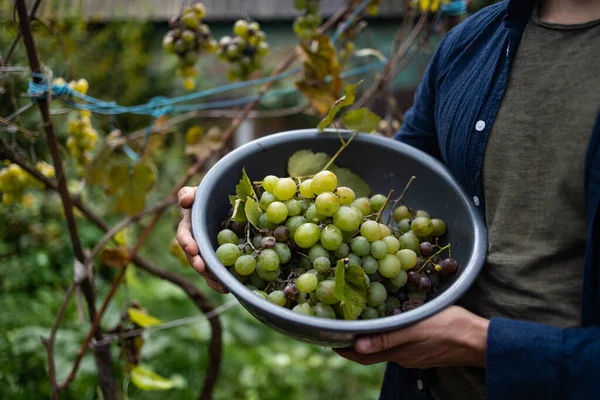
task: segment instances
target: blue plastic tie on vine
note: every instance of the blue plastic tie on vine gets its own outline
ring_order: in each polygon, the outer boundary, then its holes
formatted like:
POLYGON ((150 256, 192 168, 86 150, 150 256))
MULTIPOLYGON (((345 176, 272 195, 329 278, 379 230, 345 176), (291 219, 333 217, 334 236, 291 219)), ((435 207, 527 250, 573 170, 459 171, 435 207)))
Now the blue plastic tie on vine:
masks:
POLYGON ((369 4, 371 0, 364 0, 354 11, 350 16, 344 23, 335 33, 332 37, 331 39, 333 42, 337 41, 343 32, 345 32, 352 23, 359 13, 369 4))
POLYGON ((448 16, 458 16, 463 15, 467 13, 467 0, 454 0, 449 3, 444 3, 440 5, 440 10, 443 15, 448 16))

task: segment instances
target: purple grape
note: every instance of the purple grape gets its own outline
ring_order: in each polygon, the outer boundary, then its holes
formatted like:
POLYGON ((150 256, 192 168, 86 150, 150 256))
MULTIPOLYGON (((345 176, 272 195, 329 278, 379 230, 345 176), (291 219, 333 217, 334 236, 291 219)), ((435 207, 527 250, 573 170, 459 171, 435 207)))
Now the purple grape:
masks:
POLYGON ((396 308, 392 311, 392 315, 397 315, 402 313, 402 310, 400 308, 396 308))
POLYGON ((289 239, 289 230, 287 227, 283 226, 278 226, 274 231, 273 235, 276 239, 278 242, 282 242, 284 243, 288 241, 289 239))
POLYGON ((290 284, 285 287, 284 291, 284 295, 288 300, 293 301, 295 300, 299 292, 299 291, 295 285, 290 284))
POLYGON ((401 303, 402 303, 408 300, 408 294, 404 291, 398 292, 400 293, 395 294, 395 298, 396 296, 400 302, 401 303))
POLYGON ((369 275, 368 274, 370 282, 381 282, 383 281, 383 277, 377 272, 374 273, 369 275))
POLYGON ((407 283, 412 286, 416 286, 418 285, 421 278, 419 274, 415 272, 412 271, 408 273, 407 278, 407 283))
POLYGON ((456 272, 458 268, 458 264, 455 259, 451 258, 446 258, 439 263, 442 268, 439 275, 443 276, 447 276, 452 275, 456 272))
POLYGON ((414 271, 412 272, 417 272, 421 269, 423 261, 424 260, 420 257, 418 257, 417 260, 417 262, 414 267, 411 268, 407 271, 409 272, 414 271))
POLYGON ((235 222, 233 222, 231 228, 229 228, 233 231, 240 237, 244 235, 245 227, 245 225, 241 223, 235 222))
POLYGON ((427 257, 431 256, 433 254, 434 250, 433 245, 429 242, 422 242, 419 246, 420 251, 422 256, 427 257))
POLYGON ((412 310, 424 304, 424 302, 420 300, 408 300, 404 302, 402 306, 402 311, 405 312, 412 310))
POLYGON ((427 277, 421 277, 418 284, 418 287, 420 291, 428 291, 430 290, 432 285, 431 280, 427 277))
POLYGON ((274 237, 270 236, 262 239, 261 244, 261 248, 266 249, 272 249, 275 245, 277 242, 277 241, 274 237))

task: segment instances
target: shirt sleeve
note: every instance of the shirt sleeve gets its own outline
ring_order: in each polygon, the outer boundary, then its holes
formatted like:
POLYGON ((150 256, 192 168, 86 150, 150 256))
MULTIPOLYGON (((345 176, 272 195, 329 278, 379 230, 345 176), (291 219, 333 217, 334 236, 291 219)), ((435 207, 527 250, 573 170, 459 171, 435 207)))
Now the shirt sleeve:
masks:
POLYGON ((490 323, 488 335, 488 346, 486 358, 486 398, 490 400, 551 399, 589 399, 596 398, 600 392, 600 379, 596 376, 600 368, 600 327, 565 329, 529 322, 497 318, 493 318, 490 323))

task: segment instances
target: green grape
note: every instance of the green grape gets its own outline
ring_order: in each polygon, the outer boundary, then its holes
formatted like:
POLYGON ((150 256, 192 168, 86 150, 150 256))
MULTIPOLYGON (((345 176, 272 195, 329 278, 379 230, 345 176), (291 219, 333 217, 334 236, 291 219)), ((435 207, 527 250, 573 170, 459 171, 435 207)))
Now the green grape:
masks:
POLYGON ((257 290, 259 289, 255 286, 251 284, 246 284, 245 287, 250 290, 253 291, 257 290))
POLYGON ((250 283, 259 289, 264 289, 267 285, 269 283, 264 280, 258 275, 258 271, 256 271, 250 275, 250 283))
POLYGON ((185 43, 190 44, 196 39, 196 35, 194 31, 188 30, 184 30, 184 31, 181 36, 181 38, 185 43))
POLYGON ((322 281, 325 279, 325 275, 314 268, 312 268, 307 271, 307 273, 308 273, 316 276, 318 282, 322 281))
POLYGON ((288 228, 290 237, 293 238, 296 231, 299 226, 307 222, 306 218, 302 216, 295 216, 290 218, 289 218, 285 226, 288 228))
POLYGON ((258 44, 257 49, 257 54, 262 57, 263 57, 269 53, 270 48, 269 44, 265 42, 262 42, 258 44))
POLYGON ((268 175, 263 179, 262 184, 263 187, 266 192, 272 194, 275 186, 279 180, 280 179, 276 176, 272 175, 268 175))
POLYGON ((225 230, 220 231, 217 236, 217 241, 219 245, 222 245, 226 243, 229 243, 237 245, 239 240, 238 236, 232 231, 228 229, 223 229, 225 230))
POLYGON ((325 219, 325 216, 319 213, 316 207, 313 203, 308 209, 305 215, 306 219, 311 222, 315 222, 313 223, 319 222, 325 219))
POLYGON ((406 233, 406 232, 410 231, 411 227, 410 228, 411 222, 411 220, 409 219, 402 219, 398 224, 398 231, 402 234, 406 233))
POLYGON ((289 248, 286 244, 282 243, 276 243, 273 249, 277 254, 279 258, 281 264, 285 264, 290 261, 291 257, 291 252, 289 248))
POLYGON ((345 205, 350 206, 355 200, 355 194, 353 190, 351 188, 347 187, 339 187, 335 190, 335 194, 340 197, 339 198, 339 204, 341 205, 345 205))
POLYGON ((309 302, 310 299, 307 293, 299 292, 298 293, 296 297, 296 302, 299 304, 303 304, 309 302))
MULTIPOLYGON (((239 281, 243 283, 247 281, 248 280, 248 276, 242 275, 237 273, 235 267, 231 267, 230 269, 229 267, 229 272, 239 281)), ((237 264, 237 259, 236 262, 237 264)))
POLYGON ((299 201, 294 199, 290 199, 285 202, 288 212, 288 216, 292 217, 300 214, 302 210, 299 201))
POLYGON ((181 22, 183 23, 185 27, 191 29, 195 29, 198 27, 199 23, 199 19, 196 13, 192 12, 186 12, 181 18, 181 22))
POLYGON ((243 276, 247 276, 251 274, 255 271, 257 262, 253 255, 241 255, 235 262, 235 270, 238 274, 243 276))
POLYGON ((286 206, 283 202, 275 201, 269 205, 266 211, 266 214, 269 221, 275 224, 278 224, 286 220, 288 216, 288 211, 286 206))
POLYGON ((321 234, 321 238, 320 240, 322 245, 325 249, 333 251, 337 249, 342 245, 343 237, 342 233, 340 229, 334 225, 330 224, 323 228, 321 234))
POLYGON ((367 256, 362 257, 361 264, 362 262, 362 267, 367 274, 372 274, 376 272, 377 272, 379 266, 378 262, 374 257, 370 255, 365 255, 367 256))
POLYGON ((297 228, 294 234, 294 240, 299 247, 304 248, 310 248, 319 241, 320 237, 320 229, 316 224, 308 222, 301 225, 297 228))
POLYGON ((260 27, 259 23, 254 21, 249 24, 249 29, 253 31, 256 33, 260 31, 260 27))
POLYGON ((275 250, 269 249, 265 249, 260 253, 258 262, 259 261, 260 265, 264 270, 269 272, 277 269, 280 264, 280 260, 278 255, 275 250))
POLYGON ((309 179, 302 182, 299 187, 300 194, 306 199, 310 199, 315 198, 315 194, 312 190, 311 188, 312 184, 312 179, 309 179))
POLYGON ((268 296, 267 293, 261 290, 253 290, 253 294, 254 293, 260 297, 265 298, 263 299, 268 300, 268 296))
POLYGON ((263 229, 274 230, 277 226, 277 224, 270 222, 268 218, 266 213, 264 213, 259 216, 258 223, 258 227, 259 229, 263 229))
POLYGON ((314 312, 312 307, 306 302, 304 302, 293 307, 292 311, 295 312, 306 315, 310 316, 314 316, 314 312))
POLYGON ((381 209, 386 201, 386 196, 385 196, 381 194, 376 194, 370 198, 370 205, 371 209, 377 212, 381 209))
POLYGON ((433 218, 435 219, 431 219, 432 227, 433 227, 432 234, 435 237, 439 237, 445 234, 447 230, 446 224, 443 220, 433 218))
POLYGON ((277 184, 276 184, 273 192, 276 198, 282 201, 288 200, 292 198, 296 193, 296 185, 294 181, 290 178, 283 178, 278 180, 277 184))
POLYGON ((296 10, 301 11, 306 9, 308 5, 308 1, 310 0, 294 0, 294 8, 295 6, 296 10))
POLYGON ((400 243, 398 239, 396 237, 392 236, 388 236, 383 238, 383 241, 386 245, 387 249, 387 253, 392 254, 396 254, 400 248, 400 243))
POLYGON ((387 248, 386 244, 382 241, 378 240, 371 243, 371 255, 375 258, 379 260, 379 259, 383 259, 388 253, 387 252, 387 248))
POLYGON ((348 266, 361 266, 361 261, 362 263, 361 257, 353 253, 350 253, 347 258, 348 258, 348 266))
POLYGON ((389 254, 387 254, 384 258, 379 261, 378 273, 384 277, 392 279, 398 275, 402 269, 401 267, 401 263, 397 256, 389 254))
POLYGON ((216 256, 223 265, 228 267, 234 265, 236 260, 240 257, 241 253, 237 245, 230 243, 226 243, 220 246, 219 246, 216 252, 216 256))
POLYGON ((408 296, 410 300, 423 301, 427 300, 426 299, 427 294, 425 291, 421 291, 413 290, 415 291, 410 291, 408 292, 408 296))
POLYGON ((316 197, 315 203, 315 207, 318 213, 325 216, 333 216, 340 206, 340 204, 337 196, 331 192, 323 192, 316 197))
POLYGON ((309 200, 305 199, 299 199, 298 202, 299 203, 301 208, 301 213, 299 214, 305 214, 310 206, 310 205, 314 204, 309 200))
POLYGON ((276 201, 275 196, 272 194, 267 192, 262 194, 259 204, 261 209, 264 211, 266 211, 269 205, 275 201, 276 201))
POLYGON ((257 262, 256 272, 261 279, 268 282, 271 282, 275 280, 279 277, 281 270, 278 268, 272 271, 266 271, 259 262, 258 264, 257 262))
POLYGON ((406 271, 402 270, 401 270, 399 274, 395 277, 391 279, 391 284, 399 288, 403 287, 407 282, 407 275, 406 271))
POLYGON ((352 207, 360 211, 364 217, 370 214, 371 214, 371 208, 369 200, 367 197, 362 197, 357 199, 352 203, 352 207))
POLYGON ((313 291, 317 288, 319 282, 316 275, 309 272, 303 274, 299 276, 296 282, 296 286, 300 292, 309 293, 313 291))
POLYGON ((337 184, 337 177, 333 172, 325 170, 318 173, 312 178, 311 189, 316 195, 318 195, 324 192, 332 192, 336 190, 337 184))
POLYGON ((381 234, 381 236, 379 237, 384 238, 391 235, 391 232, 388 226, 382 223, 379 224, 380 228, 381 234))
POLYGON ((410 211, 408 207, 403 205, 396 208, 393 212, 393 217, 394 219, 398 224, 401 220, 406 219, 412 219, 412 216, 410 211))
POLYGON ((376 309, 372 307, 366 307, 361 313, 360 317, 365 320, 378 318, 378 313, 376 309))
POLYGON ((336 315, 334 310, 330 305, 322 303, 323 302, 319 302, 314 306, 312 308, 315 316, 323 318, 334 319, 336 319, 336 315))
POLYGON ((334 251, 334 255, 339 259, 341 259, 347 257, 350 253, 350 246, 346 243, 342 243, 339 248, 334 251))
POLYGON ((336 303, 340 301, 335 295, 335 281, 331 280, 326 280, 319 282, 316 291, 316 295, 318 300, 326 304, 331 305, 336 303))
POLYGON ((258 236, 254 236, 253 240, 252 238, 252 243, 254 247, 258 249, 262 247, 262 243, 263 237, 260 235, 256 235, 258 236))
POLYGON ((398 298, 394 297, 388 297, 385 302, 386 309, 390 311, 401 307, 401 304, 398 298))
POLYGON ((423 210, 417 210, 415 214, 415 218, 418 217, 422 217, 429 218, 430 220, 431 216, 430 215, 427 211, 423 210))
MULTIPOLYGON (((376 307, 376 309, 378 313, 378 317, 385 317, 387 309, 385 302, 376 307)), ((386 299, 387 301, 387 298, 386 299)))
POLYGON ((381 239, 381 229, 378 223, 374 221, 368 220, 361 225, 360 232, 361 236, 365 238, 371 242, 381 239))
POLYGON ((385 302, 387 298, 387 291, 383 284, 377 282, 373 282, 369 285, 368 289, 367 304, 371 307, 377 307, 385 302))
POLYGON ((341 230, 345 232, 354 232, 360 225, 361 221, 361 217, 357 211, 350 207, 346 206, 341 206, 337 212, 335 213, 333 221, 335 226, 336 226, 341 230))
POLYGON ((233 33, 238 36, 244 38, 244 39, 248 37, 248 33, 249 27, 248 23, 246 21, 240 19, 240 20, 236 21, 233 28, 233 33))
POLYGON ((371 250, 371 245, 367 239, 361 236, 357 236, 350 241, 350 246, 353 253, 360 257, 365 256, 369 254, 371 250))
POLYGON ((313 264, 315 268, 319 272, 324 273, 329 271, 331 267, 331 263, 329 258, 327 257, 319 257, 314 260, 313 264))
POLYGON ((412 222, 411 226, 411 230, 413 231, 415 235, 420 236, 427 236, 431 234, 433 230, 433 225, 430 219, 426 217, 416 217, 412 222))
POLYGON ((368 287, 369 284, 370 286, 370 280, 369 276, 365 273, 364 272, 364 277, 368 287))
POLYGON ((418 260, 417 254, 413 250, 407 249, 402 249, 397 252, 396 255, 400 262, 403 270, 408 270, 412 268, 417 264, 418 260))
POLYGON ((328 251, 321 246, 320 244, 316 244, 310 248, 308 254, 309 259, 314 263, 315 260, 320 257, 328 257, 329 255, 328 251))
POLYGON ((174 40, 172 36, 168 34, 163 38, 163 44, 162 42, 163 48, 167 53, 173 53, 174 51, 174 40))
POLYGON ((268 300, 273 303, 280 306, 285 306, 287 302, 287 300, 282 290, 276 290, 268 294, 268 300))
POLYGON ((409 249, 415 252, 415 253, 419 252, 419 240, 415 234, 411 231, 404 233, 399 239, 400 245, 400 249, 409 249))

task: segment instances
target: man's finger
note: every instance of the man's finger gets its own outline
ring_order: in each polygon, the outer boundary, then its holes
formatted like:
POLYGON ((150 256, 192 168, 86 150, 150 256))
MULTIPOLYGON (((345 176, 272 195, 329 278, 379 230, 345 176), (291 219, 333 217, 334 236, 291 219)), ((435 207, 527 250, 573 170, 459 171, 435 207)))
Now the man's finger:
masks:
POLYGON ((386 350, 409 343, 414 342, 423 341, 427 339, 427 335, 423 329, 415 329, 415 326, 411 326, 406 328, 394 331, 362 337, 355 341, 354 348, 358 354, 371 354, 386 350))
POLYGON ((197 244, 193 238, 191 231, 190 210, 184 210, 184 215, 178 227, 176 237, 179 244, 186 254, 191 256, 195 256, 199 254, 199 250, 197 244))
POLYGON ((187 209, 191 207, 194 201, 197 188, 195 187, 186 186, 186 187, 181 188, 178 193, 178 198, 180 207, 187 209))
POLYGON ((367 355, 363 354, 360 354, 351 348, 343 348, 341 349, 334 349, 335 352, 342 357, 351 361, 364 365, 370 365, 387 361, 386 358, 390 356, 386 353, 378 354, 371 354, 367 355))

